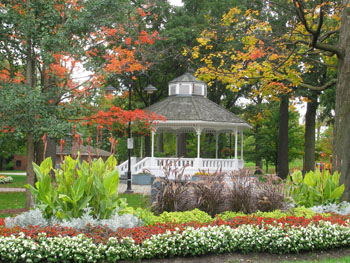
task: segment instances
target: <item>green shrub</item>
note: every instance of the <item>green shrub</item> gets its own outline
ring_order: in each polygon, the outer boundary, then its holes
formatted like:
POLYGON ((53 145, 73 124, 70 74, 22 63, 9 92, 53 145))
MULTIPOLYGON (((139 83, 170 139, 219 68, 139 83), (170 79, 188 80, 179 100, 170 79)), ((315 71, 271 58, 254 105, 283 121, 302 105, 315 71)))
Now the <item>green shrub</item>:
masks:
POLYGON ((32 192, 34 199, 35 205, 42 211, 46 218, 54 216, 60 219, 78 218, 83 214, 83 210, 89 206, 92 208, 92 215, 96 218, 103 219, 110 218, 119 204, 117 189, 119 184, 119 176, 115 159, 112 155, 105 163, 101 158, 97 160, 92 161, 91 165, 85 161, 80 164, 79 157, 75 160, 68 156, 65 159, 60 169, 53 169, 51 158, 45 159, 40 166, 33 163, 34 170, 37 177, 37 181, 34 187, 30 185, 25 186, 32 192), (56 183, 52 182, 51 170, 55 173, 56 183))
POLYGON ((118 212, 119 215, 126 214, 133 214, 141 219, 144 223, 144 225, 152 225, 156 223, 166 223, 170 222, 183 223, 194 222, 192 221, 204 223, 207 222, 212 222, 213 218, 205 212, 198 209, 190 210, 192 211, 176 212, 164 212, 157 216, 150 211, 146 209, 139 208, 135 209, 131 207, 126 207, 118 212))
MULTIPOLYGON (((249 215, 254 215, 259 217, 274 218, 278 219, 283 217, 290 216, 312 218, 312 217, 317 214, 309 208, 301 207, 291 208, 288 212, 283 212, 280 210, 275 210, 271 212, 263 212, 259 211, 249 215)), ((218 215, 214 218, 221 218, 222 220, 226 220, 235 217, 240 217, 248 215, 241 212, 237 212, 227 211, 218 215)), ((325 216, 329 216, 331 215, 327 213, 323 213, 321 215, 325 216)))
POLYGON ((318 205, 322 205, 332 203, 338 203, 344 191, 344 185, 339 185, 339 181, 340 173, 335 172, 332 176, 327 169, 322 173, 318 170, 314 171, 316 172, 311 171, 305 174, 303 178, 301 171, 297 171, 293 173, 291 177, 288 175, 286 186, 286 194, 292 198, 297 206, 301 206, 310 207, 318 205))
POLYGON ((211 216, 205 212, 202 211, 198 209, 194 209, 194 210, 182 212, 164 212, 158 216, 159 220, 158 222, 163 223, 170 222, 183 223, 194 222, 192 221, 204 223, 206 222, 210 222, 213 220, 211 216))

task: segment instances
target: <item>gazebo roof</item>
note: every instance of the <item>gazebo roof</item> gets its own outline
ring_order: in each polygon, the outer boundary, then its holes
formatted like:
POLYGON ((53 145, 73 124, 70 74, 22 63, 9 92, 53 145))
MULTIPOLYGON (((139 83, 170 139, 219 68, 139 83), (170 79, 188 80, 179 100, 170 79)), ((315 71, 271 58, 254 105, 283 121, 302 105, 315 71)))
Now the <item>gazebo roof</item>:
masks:
POLYGON ((152 105, 145 109, 159 115, 163 115, 167 121, 158 123, 156 127, 163 128, 174 128, 178 129, 181 128, 199 126, 209 131, 216 130, 227 131, 231 131, 236 127, 241 127, 239 129, 250 128, 249 124, 224 108, 208 99, 202 96, 191 95, 193 96, 171 96, 159 102, 152 105))
POLYGON ((184 130, 182 131, 199 130, 205 132, 231 132, 236 129, 241 130, 248 128, 251 128, 249 124, 232 113, 219 105, 206 98, 207 88, 205 82, 198 80, 190 73, 186 73, 169 82, 169 97, 159 102, 152 105, 145 109, 159 115, 163 115, 166 119, 166 121, 157 123, 155 128, 162 130, 184 130))
POLYGON ((180 82, 191 82, 204 84, 206 83, 202 81, 197 79, 195 76, 189 73, 186 73, 170 81, 169 84, 180 82))

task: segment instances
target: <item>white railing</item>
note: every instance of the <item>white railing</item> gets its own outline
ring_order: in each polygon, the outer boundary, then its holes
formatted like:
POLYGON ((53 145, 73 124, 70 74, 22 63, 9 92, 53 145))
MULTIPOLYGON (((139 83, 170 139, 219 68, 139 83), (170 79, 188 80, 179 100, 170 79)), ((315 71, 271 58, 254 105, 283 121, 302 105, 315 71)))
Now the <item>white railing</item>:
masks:
POLYGON ((195 167, 195 159, 193 158, 155 158, 156 167, 157 166, 161 168, 167 165, 167 164, 171 166, 182 167, 186 166, 189 167, 195 167))
POLYGON ((236 159, 201 159, 201 168, 206 169, 215 169, 230 170, 239 169, 239 165, 238 164, 240 160, 236 159))
MULTIPOLYGON (((157 176, 162 173, 164 166, 169 165, 172 167, 177 166, 175 167, 180 168, 186 166, 186 173, 190 174, 194 174, 200 170, 205 170, 211 172, 221 169, 223 171, 231 171, 240 169, 244 167, 244 161, 240 159, 221 159, 189 158, 167 158, 147 157, 137 162, 136 158, 132 156, 131 163, 131 170, 132 174, 142 173, 146 171, 151 173, 157 176)), ((120 176, 128 171, 128 160, 118 166, 120 176)))
POLYGON ((133 167, 133 170, 135 174, 144 172, 145 169, 149 169, 151 165, 150 166, 151 162, 151 158, 149 157, 145 157, 147 158, 144 158, 140 161, 136 163, 133 167))
POLYGON ((125 173, 127 172, 128 168, 128 160, 125 161, 118 166, 119 176, 120 176, 125 173))

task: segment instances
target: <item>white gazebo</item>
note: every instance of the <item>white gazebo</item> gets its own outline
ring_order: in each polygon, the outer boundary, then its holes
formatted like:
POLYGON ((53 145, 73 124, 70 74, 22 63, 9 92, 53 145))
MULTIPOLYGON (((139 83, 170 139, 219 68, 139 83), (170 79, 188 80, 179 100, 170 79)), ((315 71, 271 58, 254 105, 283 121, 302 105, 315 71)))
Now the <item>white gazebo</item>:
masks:
MULTIPOLYGON (((244 129, 248 129, 252 127, 234 114, 228 111, 210 100, 206 98, 207 94, 207 85, 202 81, 197 80, 192 74, 187 73, 169 82, 169 97, 145 109, 165 117, 166 121, 157 123, 154 130, 151 135, 151 156, 143 158, 131 158, 131 171, 133 175, 147 171, 156 176, 161 176, 164 174, 162 168, 165 164, 167 160, 172 160, 174 165, 175 160, 177 167, 187 166, 185 174, 193 175, 200 170, 214 172, 219 169, 226 171, 231 171, 240 169, 244 167, 243 152, 243 133, 244 129), (155 133, 175 132, 177 142, 176 157, 166 157, 159 158, 154 156, 154 143, 155 133), (195 132, 197 136, 197 158, 179 158, 178 145, 178 138, 181 133, 187 133, 190 132, 195 132), (234 134, 235 141, 234 154, 234 158, 230 159, 218 159, 218 137, 220 133, 225 133, 234 134), (202 133, 211 133, 215 135, 216 141, 216 158, 202 158, 200 151, 200 138, 202 133), (238 157, 238 139, 239 135, 241 140, 240 155, 238 157)), ((124 174, 128 169, 128 163, 127 161, 118 166, 120 174, 124 174)))

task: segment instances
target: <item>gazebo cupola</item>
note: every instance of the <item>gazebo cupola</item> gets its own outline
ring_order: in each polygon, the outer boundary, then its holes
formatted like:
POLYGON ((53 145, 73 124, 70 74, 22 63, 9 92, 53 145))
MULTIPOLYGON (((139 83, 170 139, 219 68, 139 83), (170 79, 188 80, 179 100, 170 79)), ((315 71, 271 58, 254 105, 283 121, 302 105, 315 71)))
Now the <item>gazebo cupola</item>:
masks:
POLYGON ((181 76, 169 82, 169 96, 185 96, 198 95, 206 97, 207 95, 207 87, 206 83, 195 78, 192 74, 188 73, 186 73, 181 76))

